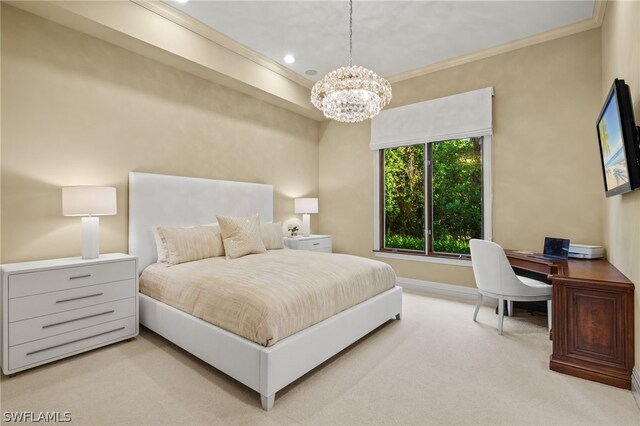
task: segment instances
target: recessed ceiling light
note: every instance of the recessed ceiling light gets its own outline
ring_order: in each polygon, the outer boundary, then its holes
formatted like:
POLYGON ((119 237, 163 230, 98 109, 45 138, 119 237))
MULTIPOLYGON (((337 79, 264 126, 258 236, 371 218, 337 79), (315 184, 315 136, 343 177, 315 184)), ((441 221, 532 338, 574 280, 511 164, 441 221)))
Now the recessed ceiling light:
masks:
POLYGON ((318 72, 317 71, 313 69, 310 69, 305 71, 305 74, 311 76, 316 75, 318 72))
POLYGON ((175 0, 176 2, 181 3, 186 3, 190 0, 175 0))
POLYGON ((283 59, 285 63, 291 64, 295 62, 295 57, 293 55, 289 54, 283 58, 283 59))

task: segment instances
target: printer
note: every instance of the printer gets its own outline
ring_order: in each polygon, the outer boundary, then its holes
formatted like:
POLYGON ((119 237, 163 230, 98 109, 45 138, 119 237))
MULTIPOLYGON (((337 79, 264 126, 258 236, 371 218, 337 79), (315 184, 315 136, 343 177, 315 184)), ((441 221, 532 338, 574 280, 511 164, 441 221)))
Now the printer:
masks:
POLYGON ((568 258, 587 259, 595 259, 604 257, 605 251, 603 247, 599 246, 576 244, 570 244, 569 249, 568 258))

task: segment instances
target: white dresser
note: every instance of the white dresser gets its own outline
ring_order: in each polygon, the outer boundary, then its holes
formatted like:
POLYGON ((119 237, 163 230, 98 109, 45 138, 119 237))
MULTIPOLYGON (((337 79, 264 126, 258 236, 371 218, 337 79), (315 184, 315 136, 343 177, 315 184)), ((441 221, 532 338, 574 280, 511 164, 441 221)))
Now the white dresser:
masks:
POLYGON ((308 237, 285 237, 284 240, 285 246, 291 249, 304 250, 332 253, 332 237, 329 235, 311 235, 308 237))
POLYGON ((138 294, 137 257, 121 254, 105 254, 96 259, 86 260, 79 258, 58 259, 1 265, 2 284, 1 288, 2 348, 0 362, 4 374, 10 374, 138 335, 138 294))

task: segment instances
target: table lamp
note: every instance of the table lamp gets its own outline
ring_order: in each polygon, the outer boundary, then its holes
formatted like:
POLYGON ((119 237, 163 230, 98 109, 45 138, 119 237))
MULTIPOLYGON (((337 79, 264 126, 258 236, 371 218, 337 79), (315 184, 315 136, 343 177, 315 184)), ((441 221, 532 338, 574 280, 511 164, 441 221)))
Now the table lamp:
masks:
POLYGON ((298 214, 303 213, 303 220, 302 229, 304 238, 310 236, 310 213, 318 213, 318 198, 299 198, 295 200, 295 213, 298 214))
POLYGON ((82 216, 82 259, 93 259, 99 257, 99 216, 104 215, 114 215, 117 213, 116 198, 116 189, 113 187, 91 186, 71 186, 62 188, 62 203, 64 216, 82 216))

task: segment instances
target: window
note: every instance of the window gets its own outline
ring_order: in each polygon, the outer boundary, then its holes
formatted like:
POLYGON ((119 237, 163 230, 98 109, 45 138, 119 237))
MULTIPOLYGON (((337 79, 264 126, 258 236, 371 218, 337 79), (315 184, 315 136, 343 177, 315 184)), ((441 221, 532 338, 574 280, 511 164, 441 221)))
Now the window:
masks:
POLYGON ((388 109, 383 111, 371 120, 371 138, 369 146, 373 152, 374 220, 374 249, 376 256, 410 260, 470 266, 468 241, 472 238, 492 239, 491 218, 491 142, 493 131, 492 119, 493 87, 488 87, 388 109))
POLYGON ((380 250, 448 257, 469 255, 469 239, 483 237, 485 225, 484 213, 484 192, 483 147, 486 137, 459 139, 382 149, 380 153, 380 250))

